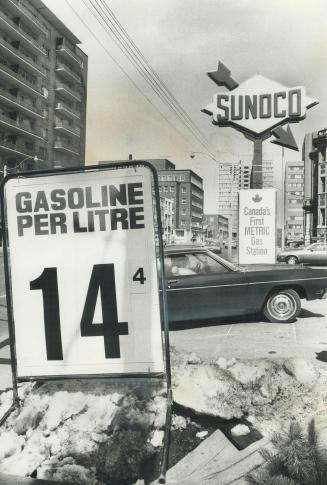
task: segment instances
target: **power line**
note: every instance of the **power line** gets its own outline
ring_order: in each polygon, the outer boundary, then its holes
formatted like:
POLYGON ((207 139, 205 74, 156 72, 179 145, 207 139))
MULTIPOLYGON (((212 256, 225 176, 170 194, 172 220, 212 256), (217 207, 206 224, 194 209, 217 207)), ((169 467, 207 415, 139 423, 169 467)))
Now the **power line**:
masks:
POLYGON ((162 82, 157 74, 156 75, 157 79, 152 75, 151 70, 154 72, 150 65, 143 66, 146 61, 141 60, 139 55, 132 50, 130 46, 130 42, 124 38, 117 28, 112 22, 104 10, 99 4, 97 0, 95 0, 96 6, 91 0, 90 2, 97 15, 93 13, 90 8, 84 0, 82 0, 84 4, 124 54, 136 68, 139 73, 143 78, 151 87, 158 96, 168 107, 174 113, 205 149, 206 151, 210 152, 210 149, 208 148, 207 141, 190 118, 187 114, 177 102, 179 106, 176 105, 175 98, 172 99, 166 91, 162 87, 162 82), (100 21, 98 17, 102 18, 100 21), (105 23, 106 27, 102 24, 105 23))
POLYGON ((197 131, 202 138, 207 142, 205 135, 201 131, 194 122, 175 97, 171 92, 165 83, 161 79, 157 73, 152 67, 147 59, 140 50, 126 30, 119 21, 113 12, 104 0, 100 0, 100 1, 114 22, 125 37, 134 50, 146 67, 151 72, 153 76, 158 82, 161 88, 175 104, 183 115, 197 131))
POLYGON ((185 141, 189 141, 186 137, 177 127, 173 125, 170 121, 162 112, 150 99, 139 87, 127 72, 111 54, 105 46, 94 33, 85 22, 71 4, 69 0, 65 0, 71 9, 79 19, 84 26, 89 32, 92 36, 104 50, 108 56, 114 63, 124 74, 137 90, 146 100, 162 117, 167 123, 183 137, 185 141))
MULTIPOLYGON (((153 81, 153 80, 143 69, 140 65, 137 58, 135 62, 135 55, 131 54, 129 46, 120 41, 110 23, 108 25, 107 16, 104 19, 103 12, 99 10, 100 8, 98 2, 95 0, 97 4, 98 8, 93 4, 92 0, 89 0, 91 4, 104 23, 106 24, 111 32, 111 35, 108 31, 102 24, 101 22, 86 4, 84 0, 83 2, 104 29, 110 36, 117 46, 132 63, 136 68, 139 73, 155 92, 161 100, 167 107, 167 99, 157 87, 153 81)), ((183 119, 169 99, 168 100, 168 108, 175 113, 174 114, 178 116, 180 120, 193 135, 203 147, 207 150, 207 148, 199 137, 194 131, 192 127, 187 123, 183 119)))

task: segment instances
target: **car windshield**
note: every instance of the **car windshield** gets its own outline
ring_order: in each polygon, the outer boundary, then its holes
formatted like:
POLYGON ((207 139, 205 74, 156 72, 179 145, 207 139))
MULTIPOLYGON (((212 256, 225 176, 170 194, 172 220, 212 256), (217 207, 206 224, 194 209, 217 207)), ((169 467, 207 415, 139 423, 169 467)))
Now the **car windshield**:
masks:
POLYGON ((171 277, 172 275, 179 276, 185 276, 199 274, 221 273, 231 271, 239 271, 239 269, 231 263, 217 256, 210 252, 198 252, 194 251, 185 253, 178 252, 177 254, 165 254, 165 266, 166 276, 171 277))

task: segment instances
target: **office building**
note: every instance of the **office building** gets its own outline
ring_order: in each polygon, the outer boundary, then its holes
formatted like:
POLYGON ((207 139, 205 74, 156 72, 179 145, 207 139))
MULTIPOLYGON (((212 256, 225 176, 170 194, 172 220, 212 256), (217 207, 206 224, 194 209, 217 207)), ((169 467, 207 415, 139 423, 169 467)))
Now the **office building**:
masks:
POLYGON ((327 201, 326 179, 327 157, 326 159, 327 141, 327 128, 305 135, 303 147, 304 175, 304 195, 305 233, 305 243, 317 240, 327 240, 327 223, 326 219, 327 201))
POLYGON ((84 164, 85 154, 85 132, 87 77, 87 56, 79 47, 79 40, 40 0, 1 0, 0 5, 0 161, 2 171, 6 167, 9 171, 18 167, 23 169, 68 166, 84 164), (34 162, 35 156, 40 162, 34 162))
POLYGON ((286 162, 285 167, 284 204, 284 227, 285 241, 287 245, 298 242, 303 242, 304 234, 303 209, 304 187, 304 165, 302 161, 298 162, 286 162))
POLYGON ((206 240, 211 241, 222 243, 223 241, 228 240, 228 218, 219 214, 205 214, 203 217, 203 221, 204 237, 206 240))
POLYGON ((247 163, 241 160, 237 162, 220 162, 218 166, 218 214, 219 214, 229 219, 231 226, 232 237, 237 239, 238 235, 238 191, 242 189, 249 189, 251 182, 251 166, 247 163))
POLYGON ((163 197, 171 199, 173 204, 174 243, 188 243, 202 240, 203 228, 203 179, 191 170, 185 170, 161 170, 158 172, 159 178, 159 189, 160 193, 163 197))
MULTIPOLYGON (((162 223, 164 227, 165 213, 162 208, 166 208, 169 214, 172 210, 172 219, 167 214, 167 220, 172 220, 172 225, 168 224, 166 225, 172 227, 172 234, 170 237, 170 243, 183 243, 198 242, 202 241, 203 235, 203 203, 204 199, 203 190, 203 179, 191 170, 187 169, 183 170, 175 170, 175 164, 166 159, 142 159, 151 163, 156 169, 158 173, 162 223), (164 199, 172 202, 170 206, 164 199)), ((116 160, 115 162, 123 164, 128 162, 128 160, 116 160)), ((114 161, 99 161, 99 164, 114 162, 114 161)))
POLYGON ((272 160, 263 160, 262 163, 262 188, 273 188, 274 186, 274 165, 272 160))
POLYGON ((160 197, 160 202, 161 218, 162 224, 163 240, 165 244, 171 244, 174 239, 173 234, 174 236, 173 216, 174 212, 174 205, 173 200, 166 197, 160 197))

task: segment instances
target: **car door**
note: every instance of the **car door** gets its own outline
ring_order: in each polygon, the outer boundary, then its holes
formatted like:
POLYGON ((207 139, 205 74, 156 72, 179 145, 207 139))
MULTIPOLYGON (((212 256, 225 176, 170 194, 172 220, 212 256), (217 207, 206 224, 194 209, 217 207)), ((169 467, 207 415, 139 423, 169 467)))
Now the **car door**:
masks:
POLYGON ((327 263, 327 244, 325 243, 320 243, 318 248, 317 249, 316 260, 316 264, 322 265, 326 265, 327 263))
POLYGON ((308 247, 305 255, 304 256, 303 261, 309 264, 314 265, 319 265, 323 259, 324 252, 323 248, 324 244, 320 243, 315 243, 308 247))
POLYGON ((167 291, 169 317, 170 321, 193 320, 216 318, 247 313, 249 302, 247 293, 249 287, 243 272, 231 269, 222 259, 206 253, 194 253, 184 253, 188 261, 188 265, 183 264, 181 271, 178 265, 181 261, 181 253, 175 254, 170 254, 166 257, 167 291))

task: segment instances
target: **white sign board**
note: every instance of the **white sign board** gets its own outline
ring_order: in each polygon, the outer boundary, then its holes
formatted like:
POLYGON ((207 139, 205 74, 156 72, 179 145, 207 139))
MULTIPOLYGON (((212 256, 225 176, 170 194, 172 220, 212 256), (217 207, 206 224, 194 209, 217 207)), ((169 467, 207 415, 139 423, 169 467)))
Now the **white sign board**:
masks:
POLYGON ((12 294, 18 377, 142 373, 164 372, 155 246, 151 178, 151 171, 145 167, 127 167, 122 169, 93 171, 37 177, 9 179, 5 186, 5 197, 8 226, 12 294))
POLYGON ((274 264, 276 261, 276 193, 275 189, 258 189, 253 190, 239 190, 239 264, 274 264))

